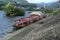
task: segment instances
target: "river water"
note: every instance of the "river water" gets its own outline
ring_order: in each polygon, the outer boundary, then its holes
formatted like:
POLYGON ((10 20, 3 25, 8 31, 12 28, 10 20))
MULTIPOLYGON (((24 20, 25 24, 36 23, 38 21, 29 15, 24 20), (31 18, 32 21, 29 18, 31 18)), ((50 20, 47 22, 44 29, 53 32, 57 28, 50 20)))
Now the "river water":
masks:
POLYGON ((28 17, 30 13, 26 11, 25 14, 25 16, 12 17, 7 17, 5 16, 3 11, 0 11, 0 38, 2 38, 9 33, 6 32, 13 29, 12 25, 14 21, 14 20, 24 17, 28 17))

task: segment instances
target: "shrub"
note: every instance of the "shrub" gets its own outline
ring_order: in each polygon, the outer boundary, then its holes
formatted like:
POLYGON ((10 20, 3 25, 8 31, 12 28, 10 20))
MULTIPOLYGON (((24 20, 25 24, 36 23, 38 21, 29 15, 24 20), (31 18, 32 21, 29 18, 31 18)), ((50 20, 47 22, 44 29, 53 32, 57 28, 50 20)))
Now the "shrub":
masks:
POLYGON ((23 16, 25 13, 22 9, 17 7, 13 5, 9 2, 5 7, 4 9, 6 16, 23 16))
POLYGON ((55 10, 54 12, 53 10, 53 15, 58 15, 56 14, 60 13, 60 11, 59 10, 55 10))
POLYGON ((52 9, 48 9, 48 8, 44 10, 46 14, 47 13, 52 13, 54 11, 52 9))

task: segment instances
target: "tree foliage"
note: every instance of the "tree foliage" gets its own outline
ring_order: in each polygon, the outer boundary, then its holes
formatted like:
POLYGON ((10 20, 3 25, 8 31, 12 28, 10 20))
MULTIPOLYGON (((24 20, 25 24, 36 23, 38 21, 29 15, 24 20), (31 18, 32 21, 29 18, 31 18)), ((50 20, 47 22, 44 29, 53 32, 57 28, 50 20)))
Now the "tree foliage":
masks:
POLYGON ((6 16, 23 16, 25 13, 22 9, 17 7, 13 5, 11 5, 13 4, 9 2, 5 7, 4 9, 5 11, 6 16))

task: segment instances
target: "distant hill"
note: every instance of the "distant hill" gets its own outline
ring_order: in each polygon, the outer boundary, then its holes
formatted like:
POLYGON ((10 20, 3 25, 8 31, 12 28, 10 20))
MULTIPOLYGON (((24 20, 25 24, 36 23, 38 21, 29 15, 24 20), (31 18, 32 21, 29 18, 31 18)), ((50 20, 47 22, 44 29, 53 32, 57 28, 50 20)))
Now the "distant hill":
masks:
POLYGON ((37 7, 44 7, 42 6, 46 3, 43 2, 41 3, 36 3, 37 7))
POLYGON ((0 3, 4 2, 8 3, 9 2, 16 3, 25 4, 29 3, 25 0, 0 0, 0 3))
POLYGON ((0 0, 0 10, 2 10, 4 6, 10 2, 14 5, 18 7, 20 7, 24 6, 24 7, 29 3, 25 0, 0 0))
POLYGON ((51 3, 46 3, 46 7, 47 7, 50 8, 48 7, 53 8, 60 8, 60 4, 58 2, 55 2, 51 3))
POLYGON ((45 4, 47 8, 60 8, 60 4, 57 2, 54 2, 50 3, 37 3, 36 5, 41 8, 41 7, 45 6, 43 5, 45 4))

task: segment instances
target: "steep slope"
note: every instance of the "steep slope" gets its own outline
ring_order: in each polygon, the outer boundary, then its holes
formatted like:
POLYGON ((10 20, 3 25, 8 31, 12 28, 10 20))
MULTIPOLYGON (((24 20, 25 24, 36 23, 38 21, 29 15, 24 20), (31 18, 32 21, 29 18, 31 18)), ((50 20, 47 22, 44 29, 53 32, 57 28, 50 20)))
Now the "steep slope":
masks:
POLYGON ((56 15, 58 16, 54 16, 49 19, 49 17, 47 22, 46 20, 46 24, 45 22, 42 26, 41 25, 39 29, 38 27, 36 28, 38 29, 34 30, 26 36, 24 36, 26 37, 21 40, 60 40, 60 14, 56 15))

